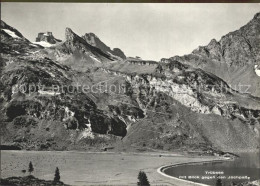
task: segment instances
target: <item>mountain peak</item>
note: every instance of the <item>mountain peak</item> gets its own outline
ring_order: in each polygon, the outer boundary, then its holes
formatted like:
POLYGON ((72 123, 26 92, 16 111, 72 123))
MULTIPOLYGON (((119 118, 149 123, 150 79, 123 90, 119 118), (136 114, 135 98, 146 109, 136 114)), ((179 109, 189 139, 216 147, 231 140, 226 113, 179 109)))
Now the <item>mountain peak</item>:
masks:
POLYGON ((90 36, 97 38, 98 38, 97 35, 93 34, 95 33, 89 32, 91 33, 85 33, 85 35, 90 36))
POLYGON ((123 59, 126 59, 126 57, 124 53, 118 48, 114 48, 113 50, 98 38, 98 36, 93 33, 87 33, 81 37, 89 44, 100 49, 105 53, 109 55, 113 55, 119 57, 123 59))
POLYGON ((76 34, 72 31, 72 29, 67 27, 65 30, 65 36, 66 40, 73 40, 76 34))
MULTIPOLYGON (((89 44, 96 47, 100 48, 101 50, 103 49, 99 47, 102 45, 104 45, 101 47, 104 47, 105 44, 93 33, 87 33, 81 37, 89 44)), ((110 49, 107 45, 106 47, 108 50, 108 48, 110 49)))
POLYGON ((66 33, 69 32, 73 32, 71 28, 67 27, 66 27, 65 31, 66 33))
POLYGON ((211 40, 209 44, 209 45, 213 45, 218 43, 216 39, 215 38, 211 40))

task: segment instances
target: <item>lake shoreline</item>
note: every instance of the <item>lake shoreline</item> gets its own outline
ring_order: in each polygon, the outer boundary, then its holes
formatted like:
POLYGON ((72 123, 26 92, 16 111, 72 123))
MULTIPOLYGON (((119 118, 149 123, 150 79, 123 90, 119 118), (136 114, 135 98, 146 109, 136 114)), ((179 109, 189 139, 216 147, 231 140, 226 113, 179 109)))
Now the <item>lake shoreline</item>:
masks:
MULTIPOLYGON (((203 183, 192 181, 187 179, 179 178, 176 176, 171 175, 168 171, 168 173, 166 173, 166 170, 176 167, 197 165, 206 164, 208 163, 209 164, 216 162, 216 163, 218 162, 222 163, 226 161, 235 161, 237 157, 242 158, 240 155, 236 157, 229 157, 231 158, 225 157, 224 157, 220 160, 201 161, 199 162, 187 162, 174 164, 162 166, 157 169, 157 172, 162 175, 166 177, 174 180, 183 181, 183 182, 192 184, 202 186, 207 186, 212 185, 207 183, 203 183)), ((260 181, 259 177, 255 178, 249 181, 241 182, 240 181, 241 186, 254 185, 260 186, 260 181)), ((252 151, 255 153, 259 154, 259 152, 252 151)))
POLYGON ((165 171, 166 170, 173 167, 176 167, 184 165, 189 165, 200 164, 207 163, 218 162, 229 161, 233 161, 233 158, 224 158, 221 160, 215 160, 207 161, 193 162, 183 163, 168 165, 163 166, 158 168, 157 171, 160 174, 166 177, 176 180, 182 181, 186 183, 202 186, 209 186, 209 185, 197 182, 195 182, 188 180, 182 179, 166 174, 165 171))
POLYGON ((1 152, 1 164, 3 164, 3 177, 22 176, 21 170, 28 168, 28 162, 32 161, 35 166, 35 176, 40 179, 49 180, 53 179, 53 172, 58 166, 62 174, 61 179, 64 183, 71 185, 136 185, 138 172, 142 171, 146 172, 148 179, 152 185, 169 185, 188 186, 203 185, 200 183, 189 181, 171 176, 164 173, 166 169, 176 166, 198 164, 215 162, 232 161, 235 157, 231 158, 219 156, 202 156, 191 154, 172 152, 138 152, 96 151, 35 151, 13 150, 5 150, 1 152))
MULTIPOLYGON (((22 176, 21 171, 22 169, 26 169, 29 161, 32 161, 35 166, 35 172, 34 174, 37 178, 47 180, 53 179, 53 172, 57 165, 61 172, 61 181, 67 184, 72 185, 136 185, 138 172, 145 171, 151 184, 162 185, 172 185, 187 186, 186 182, 171 179, 162 175, 157 172, 158 167, 162 167, 162 165, 168 165, 181 163, 211 161, 223 159, 220 157, 187 155, 174 153, 165 153, 151 152, 147 153, 125 152, 89 152, 67 151, 21 151, 10 150, 6 151, 1 151, 1 158, 3 178, 14 176, 22 176)), ((192 186, 197 184, 187 184, 192 186)))

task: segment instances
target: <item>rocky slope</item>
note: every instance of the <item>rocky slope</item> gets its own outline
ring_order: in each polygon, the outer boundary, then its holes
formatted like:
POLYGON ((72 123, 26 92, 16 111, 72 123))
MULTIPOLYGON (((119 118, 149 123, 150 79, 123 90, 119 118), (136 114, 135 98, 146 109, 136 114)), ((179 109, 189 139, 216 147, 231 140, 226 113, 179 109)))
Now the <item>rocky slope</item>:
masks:
MULTIPOLYGON (((103 111, 98 109, 95 103, 85 94, 75 88, 73 82, 73 70, 50 59, 38 54, 44 50, 24 39, 19 39, 19 43, 24 42, 14 52, 10 49, 16 45, 17 39, 6 37, 2 42, 7 49, 1 51, 1 62, 2 66, 1 75, 1 112, 3 117, 1 117, 1 140, 2 144, 18 143, 22 148, 35 149, 46 149, 50 148, 55 149, 69 148, 75 141, 79 141, 89 137, 89 143, 95 143, 98 139, 92 140, 95 135, 91 132, 98 134, 108 134, 122 137, 126 135, 126 126, 124 122, 117 117, 110 116, 103 111), (66 137, 71 135, 71 139, 66 137)), ((70 42, 74 42, 74 39, 68 36, 68 41, 63 45, 70 46, 70 42)), ((85 46, 81 45, 86 49, 88 47, 93 50, 89 45, 85 46)))
POLYGON ((136 131, 130 137, 126 137, 131 143, 144 144, 150 148, 159 147, 165 150, 178 147, 187 149, 200 148, 212 148, 212 144, 216 148, 224 150, 232 149, 236 150, 245 148, 252 149, 259 147, 260 107, 260 99, 248 96, 243 96, 230 88, 223 80, 211 74, 206 73, 199 69, 195 69, 190 66, 175 61, 167 64, 159 64, 153 74, 144 74, 128 73, 104 69, 105 72, 119 75, 125 77, 131 86, 130 95, 138 104, 138 105, 144 112, 146 120, 138 121, 138 126, 134 125, 130 130, 136 131), (139 130, 141 133, 141 141, 138 136, 139 130))
POLYGON ((167 59, 162 59, 161 62, 165 63, 176 60, 185 63, 212 73, 216 75, 226 81, 229 85, 243 93, 249 93, 255 96, 260 96, 260 78, 259 74, 255 70, 260 64, 260 45, 259 47, 260 39, 260 13, 257 13, 251 21, 244 26, 237 30, 229 33, 221 38, 218 42, 213 38, 207 46, 201 46, 194 50, 191 54, 182 56, 175 56, 171 58, 167 59))
POLYGON ((1 53, 13 55, 27 55, 32 51, 37 50, 42 47, 33 44, 22 35, 19 31, 12 27, 6 24, 5 22, 1 20, 1 46, 0 44, 1 53))
MULTIPOLYGON (((66 40, 62 44, 49 48, 44 48, 34 45, 27 40, 4 36, 1 63, 1 119, 1 140, 4 145, 18 146, 23 149, 60 149, 106 149, 110 146, 121 151, 136 150, 161 150, 200 151, 213 154, 218 151, 255 150, 259 149, 260 111, 260 99, 249 94, 241 94, 233 88, 221 78, 206 70, 198 67, 202 59, 206 58, 205 65, 213 63, 212 54, 206 57, 199 53, 181 57, 176 57, 159 62, 136 59, 117 60, 111 55, 103 51, 102 47, 94 46, 68 28, 65 31, 66 40), (198 63, 191 63, 190 56, 196 56, 198 63), (17 42, 21 43, 18 47, 17 42)), ((238 66, 250 64, 255 64, 248 53, 241 53, 241 64, 226 60, 230 67, 234 65, 238 66), (243 59, 247 59, 246 64, 242 63, 243 59)), ((252 45, 251 51, 257 51, 256 46, 252 45)), ((233 53, 231 47, 229 53, 233 53)), ((259 69, 254 66, 255 70, 259 69)))
POLYGON ((120 48, 115 48, 112 50, 104 43, 93 33, 87 33, 81 37, 83 38, 83 39, 89 43, 87 44, 89 44, 100 49, 105 53, 109 55, 112 55, 118 57, 122 59, 126 59, 126 57, 122 50, 118 49, 120 48))
POLYGON ((18 39, 23 40, 28 42, 28 41, 19 31, 12 27, 8 25, 3 21, 1 19, 1 41, 2 39, 5 40, 6 38, 10 38, 8 39, 12 38, 14 41, 14 39, 18 39))

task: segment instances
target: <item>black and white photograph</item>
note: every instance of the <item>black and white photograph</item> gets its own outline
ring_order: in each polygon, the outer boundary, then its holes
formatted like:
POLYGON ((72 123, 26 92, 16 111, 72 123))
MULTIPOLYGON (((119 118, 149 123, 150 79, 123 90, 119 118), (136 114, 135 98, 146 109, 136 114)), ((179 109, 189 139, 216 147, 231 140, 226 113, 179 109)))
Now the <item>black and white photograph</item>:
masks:
POLYGON ((151 186, 260 186, 260 3, 180 3, 82 2, 52 2, 1 2, 0 85, 0 165, 1 169, 0 186, 151 186))

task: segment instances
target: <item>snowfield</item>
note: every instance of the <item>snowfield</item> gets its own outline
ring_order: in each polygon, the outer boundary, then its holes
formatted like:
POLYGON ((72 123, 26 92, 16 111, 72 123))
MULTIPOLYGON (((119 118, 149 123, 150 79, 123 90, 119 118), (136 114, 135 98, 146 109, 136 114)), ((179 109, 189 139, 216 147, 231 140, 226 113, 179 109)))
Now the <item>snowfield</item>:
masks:
POLYGON ((39 47, 37 45, 33 44, 28 44, 34 47, 39 47))
POLYGON ((59 92, 49 91, 39 90, 38 92, 41 94, 54 96, 57 95, 61 94, 59 92))
POLYGON ((14 38, 22 39, 20 37, 15 34, 16 33, 8 29, 0 29, 2 30, 9 35, 14 38))
POLYGON ((50 47, 54 46, 54 44, 50 44, 50 43, 43 41, 39 41, 41 42, 32 42, 32 43, 40 45, 44 47, 50 47))
POLYGON ((53 44, 50 43, 45 41, 36 42, 32 42, 33 44, 37 44, 42 46, 46 48, 50 47, 55 46, 60 43, 62 42, 58 42, 56 39, 57 43, 53 44))

